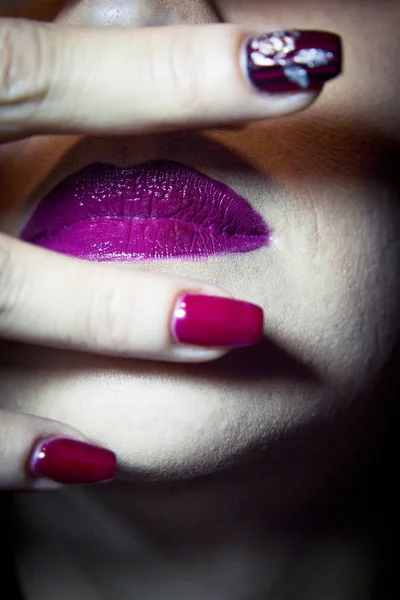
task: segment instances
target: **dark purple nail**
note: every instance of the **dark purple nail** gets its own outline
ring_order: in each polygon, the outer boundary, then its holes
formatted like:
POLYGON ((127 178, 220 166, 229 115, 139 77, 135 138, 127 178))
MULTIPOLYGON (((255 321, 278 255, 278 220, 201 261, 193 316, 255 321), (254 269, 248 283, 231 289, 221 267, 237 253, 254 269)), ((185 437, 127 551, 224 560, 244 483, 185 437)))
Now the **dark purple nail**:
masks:
POLYGON ((249 77, 254 86, 260 91, 273 93, 299 91, 314 89, 319 89, 329 80, 337 76, 341 71, 341 38, 335 34, 323 31, 310 31, 282 30, 250 38, 247 42, 246 50, 247 54, 247 65, 249 77))

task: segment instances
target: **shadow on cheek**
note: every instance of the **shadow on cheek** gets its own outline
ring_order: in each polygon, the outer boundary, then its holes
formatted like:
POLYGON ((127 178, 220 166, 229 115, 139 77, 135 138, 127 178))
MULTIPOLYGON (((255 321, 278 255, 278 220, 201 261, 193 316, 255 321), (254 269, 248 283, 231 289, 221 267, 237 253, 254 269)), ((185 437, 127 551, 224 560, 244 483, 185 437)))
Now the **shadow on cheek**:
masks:
POLYGON ((34 370, 55 379, 71 374, 82 375, 86 372, 92 376, 99 375, 111 370, 120 372, 128 377, 137 375, 154 377, 165 376, 174 376, 192 381, 211 380, 230 383, 243 383, 255 381, 266 384, 273 381, 305 383, 320 383, 320 377, 313 367, 271 339, 265 337, 261 343, 256 346, 232 351, 217 361, 193 364, 168 363, 99 356, 78 352, 20 344, 6 341, 0 343, 0 361, 3 368, 34 370))

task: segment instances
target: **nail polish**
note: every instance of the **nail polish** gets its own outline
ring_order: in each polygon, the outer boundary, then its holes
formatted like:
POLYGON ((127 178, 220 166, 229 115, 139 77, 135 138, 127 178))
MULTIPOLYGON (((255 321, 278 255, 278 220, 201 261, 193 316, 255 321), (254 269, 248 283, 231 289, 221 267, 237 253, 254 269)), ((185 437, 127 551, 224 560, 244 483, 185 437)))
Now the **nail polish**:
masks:
POLYGON ((340 74, 342 59, 340 36, 326 31, 311 31, 281 30, 247 39, 246 52, 248 75, 255 88, 262 92, 277 93, 320 89, 329 80, 340 74))
POLYGON ((70 438, 49 438, 40 442, 33 451, 29 463, 29 471, 36 478, 44 477, 63 484, 82 484, 97 483, 110 480, 116 475, 116 457, 113 452, 104 448, 70 438))
POLYGON ((261 341, 263 334, 263 310, 258 306, 250 303, 224 297, 191 294, 187 294, 178 300, 172 317, 172 336, 178 342, 192 345, 208 347, 242 347, 254 345, 261 341))

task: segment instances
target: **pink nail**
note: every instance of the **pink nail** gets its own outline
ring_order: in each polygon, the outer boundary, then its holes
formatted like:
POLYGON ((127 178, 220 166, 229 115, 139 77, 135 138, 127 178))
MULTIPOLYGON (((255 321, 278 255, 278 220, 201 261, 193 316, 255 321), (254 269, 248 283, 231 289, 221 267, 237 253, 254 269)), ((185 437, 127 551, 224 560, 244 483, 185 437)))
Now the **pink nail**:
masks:
POLYGON ((175 340, 181 343, 209 347, 242 347, 254 345, 261 341, 263 334, 263 310, 258 306, 250 303, 224 297, 191 294, 187 294, 178 301, 173 314, 172 325, 172 333, 175 340))
POLYGON ((113 452, 104 448, 80 441, 67 438, 50 438, 39 443, 32 453, 30 461, 30 472, 36 477, 44 477, 60 483, 68 484, 83 484, 96 483, 111 480, 116 474, 116 457, 113 452))

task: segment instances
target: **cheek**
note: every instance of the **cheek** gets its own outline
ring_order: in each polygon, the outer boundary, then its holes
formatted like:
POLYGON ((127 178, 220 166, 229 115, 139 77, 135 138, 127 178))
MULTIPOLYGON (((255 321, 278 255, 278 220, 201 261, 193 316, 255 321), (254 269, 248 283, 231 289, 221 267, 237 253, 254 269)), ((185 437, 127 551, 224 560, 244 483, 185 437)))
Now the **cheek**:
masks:
POLYGON ((274 307, 275 324, 280 336, 291 345, 295 344, 306 361, 313 364, 325 384, 337 392, 331 399, 336 404, 350 404, 353 398, 377 378, 393 347, 399 333, 399 321, 398 296, 400 288, 400 245, 398 241, 399 209, 393 197, 382 189, 362 188, 359 184, 349 181, 344 184, 328 185, 326 181, 322 185, 314 184, 296 186, 296 211, 290 210, 290 223, 278 216, 276 245, 278 281, 276 286, 277 292, 271 302, 274 307))
POLYGON ((215 369, 211 365, 201 367, 139 363, 38 348, 33 349, 22 345, 7 344, 3 346, 7 353, 7 364, 0 368, 2 387, 2 407, 44 416, 73 424, 90 438, 111 447, 118 454, 120 467, 127 471, 152 478, 183 477, 212 472, 242 456, 256 443, 268 438, 270 427, 278 420, 279 406, 270 398, 265 398, 266 391, 262 385, 250 381, 241 374, 232 377, 231 365, 221 365, 215 369))

